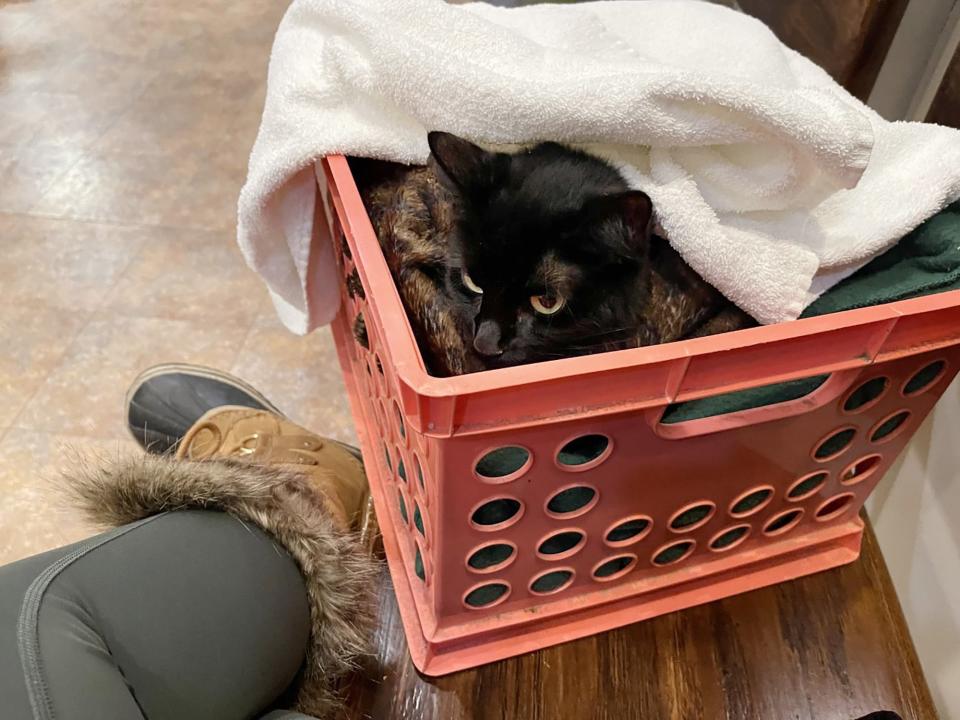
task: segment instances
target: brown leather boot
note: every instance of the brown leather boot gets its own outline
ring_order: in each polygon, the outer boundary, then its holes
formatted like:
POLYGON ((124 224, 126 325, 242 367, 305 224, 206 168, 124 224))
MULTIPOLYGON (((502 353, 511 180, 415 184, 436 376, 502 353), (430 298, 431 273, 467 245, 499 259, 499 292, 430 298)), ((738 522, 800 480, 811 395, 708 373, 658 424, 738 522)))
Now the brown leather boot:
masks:
POLYGON ((339 443, 319 436, 273 413, 236 406, 224 406, 207 411, 184 435, 177 452, 177 458, 193 460, 227 458, 261 464, 276 464, 302 473, 309 478, 324 498, 324 503, 331 517, 343 530, 355 528, 362 519, 367 502, 368 486, 363 466, 356 456, 339 443))

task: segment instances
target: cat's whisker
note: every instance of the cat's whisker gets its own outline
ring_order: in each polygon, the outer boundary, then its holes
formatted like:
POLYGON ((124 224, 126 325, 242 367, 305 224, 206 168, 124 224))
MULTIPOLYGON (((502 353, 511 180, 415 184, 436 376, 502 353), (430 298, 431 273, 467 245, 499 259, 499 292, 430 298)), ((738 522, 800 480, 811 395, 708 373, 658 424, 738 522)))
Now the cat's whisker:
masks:
POLYGON ((597 351, 601 349, 606 350, 624 349, 620 346, 623 341, 628 341, 634 339, 629 336, 623 338, 619 341, 607 339, 592 343, 564 346, 566 352, 551 353, 540 351, 539 355, 545 357, 569 357, 570 351, 581 352, 597 351))
POLYGON ((591 346, 607 342, 615 342, 617 339, 610 336, 623 335, 628 337, 636 331, 636 328, 626 327, 620 329, 597 333, 581 337, 580 341, 586 341, 586 343, 582 342, 578 345, 573 345, 567 346, 572 348, 591 346), (595 340, 598 342, 590 342, 595 340))
POLYGON ((615 329, 607 330, 603 332, 595 333, 587 336, 588 338, 599 337, 619 333, 630 331, 634 331, 636 328, 627 326, 615 329))

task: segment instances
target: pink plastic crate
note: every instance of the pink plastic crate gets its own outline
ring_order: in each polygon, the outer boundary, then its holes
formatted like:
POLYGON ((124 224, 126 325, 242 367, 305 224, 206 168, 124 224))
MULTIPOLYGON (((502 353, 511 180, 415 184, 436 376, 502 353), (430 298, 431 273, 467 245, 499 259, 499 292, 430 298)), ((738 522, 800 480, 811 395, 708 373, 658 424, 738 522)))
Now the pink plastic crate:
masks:
POLYGON ((317 164, 318 187, 331 218, 316 225, 317 238, 331 232, 342 276, 358 271, 364 296, 346 293, 333 329, 413 662, 424 674, 437 675, 489 662, 851 562, 858 557, 863 527, 858 515, 861 505, 957 372, 960 350, 960 291, 708 338, 447 378, 429 377, 345 158, 336 156, 317 164), (817 390, 795 401, 671 425, 659 421, 670 403, 822 374, 831 375, 817 390), (361 310, 366 322, 370 351, 355 342, 350 328, 361 310), (498 452, 505 476, 483 476, 490 452, 498 452))

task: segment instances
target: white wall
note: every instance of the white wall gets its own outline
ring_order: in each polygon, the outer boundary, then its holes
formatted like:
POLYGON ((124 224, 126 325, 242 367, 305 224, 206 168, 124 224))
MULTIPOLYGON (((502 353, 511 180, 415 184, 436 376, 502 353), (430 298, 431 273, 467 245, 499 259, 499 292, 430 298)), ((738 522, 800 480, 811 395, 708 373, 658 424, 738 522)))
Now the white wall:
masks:
MULTIPOLYGON (((935 703, 943 718, 960 718, 960 378, 950 386, 895 466, 886 474, 867 505, 935 703)), ((960 42, 960 0, 911 0, 870 99, 870 105, 889 119, 923 119, 948 62, 960 42)))
POLYGON ((908 6, 870 96, 869 103, 878 113, 890 120, 912 119, 923 120, 957 43, 958 17, 960 6, 959 0, 911 0, 908 6))
POLYGON ((945 718, 960 718, 960 382, 960 377, 951 385, 913 439, 904 454, 882 480, 867 505, 922 665, 940 714, 945 718))

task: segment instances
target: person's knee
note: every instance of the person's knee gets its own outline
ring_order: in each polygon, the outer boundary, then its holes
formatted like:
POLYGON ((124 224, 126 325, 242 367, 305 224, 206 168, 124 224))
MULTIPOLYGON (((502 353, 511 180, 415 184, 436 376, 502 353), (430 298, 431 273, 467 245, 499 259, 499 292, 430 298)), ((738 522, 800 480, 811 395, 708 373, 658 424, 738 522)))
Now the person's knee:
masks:
POLYGON ((204 716, 245 717, 261 711, 291 683, 303 661, 310 625, 305 584, 294 562, 267 534, 230 516, 216 512, 186 511, 153 517, 96 538, 40 574, 23 600, 33 606, 26 633, 19 632, 33 658, 31 687, 44 689, 39 700, 65 709, 64 717, 84 717, 71 710, 79 704, 99 708, 109 702, 113 717, 140 717, 139 713, 188 718, 204 707, 204 716), (90 692, 99 694, 93 703, 90 692))

